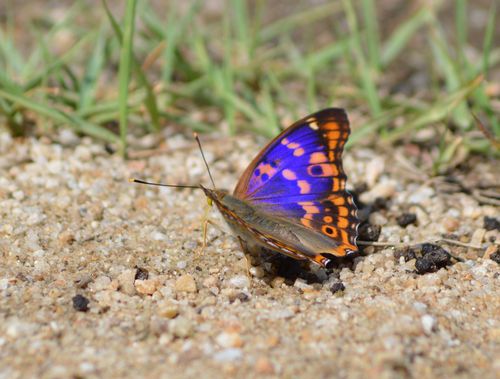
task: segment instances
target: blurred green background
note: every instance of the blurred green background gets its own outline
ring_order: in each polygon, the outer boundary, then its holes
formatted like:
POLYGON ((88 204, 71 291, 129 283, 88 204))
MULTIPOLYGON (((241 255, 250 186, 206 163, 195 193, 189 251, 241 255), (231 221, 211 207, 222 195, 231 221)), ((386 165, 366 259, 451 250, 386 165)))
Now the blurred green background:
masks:
POLYGON ((227 135, 248 131, 271 137, 289 123, 311 112, 330 106, 345 107, 351 117, 353 132, 349 145, 408 143, 425 145, 434 150, 441 170, 459 152, 498 155, 500 99, 500 32, 497 1, 409 1, 403 0, 275 1, 214 0, 200 1, 25 1, 3 0, 0 6, 0 125, 7 127, 14 136, 51 135, 60 128, 72 128, 78 133, 104 141, 126 155, 127 136, 154 133, 166 127, 207 132, 218 131, 227 135))

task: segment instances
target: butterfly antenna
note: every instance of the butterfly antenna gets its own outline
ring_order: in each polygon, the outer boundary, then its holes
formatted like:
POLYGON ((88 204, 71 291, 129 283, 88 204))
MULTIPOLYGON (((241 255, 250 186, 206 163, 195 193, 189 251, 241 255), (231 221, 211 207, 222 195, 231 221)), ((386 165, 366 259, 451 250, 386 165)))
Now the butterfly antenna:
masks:
POLYGON ((132 178, 128 180, 130 182, 148 185, 165 187, 178 188, 180 188, 201 189, 201 187, 200 186, 186 185, 178 185, 168 184, 149 182, 138 179, 132 178))
POLYGON ((193 134, 193 135, 196 140, 201 154, 206 167, 212 184, 214 189, 216 189, 216 186, 207 162, 204 154, 200 140, 198 135, 195 131, 193 134))

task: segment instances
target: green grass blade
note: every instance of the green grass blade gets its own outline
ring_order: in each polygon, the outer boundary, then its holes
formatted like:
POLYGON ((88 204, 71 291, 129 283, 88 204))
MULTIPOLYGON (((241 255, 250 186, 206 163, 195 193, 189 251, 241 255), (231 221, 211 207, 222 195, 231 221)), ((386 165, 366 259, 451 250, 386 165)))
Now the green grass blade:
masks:
POLYGON ((103 140, 109 142, 117 142, 117 136, 108 130, 97 125, 91 124, 80 118, 66 113, 45 104, 30 99, 25 96, 14 93, 10 93, 0 88, 0 97, 5 99, 14 103, 19 107, 24 107, 38 114, 51 119, 56 122, 69 125, 76 129, 77 131, 103 140))
MULTIPOLYGON (((447 48, 448 44, 436 23, 429 39, 430 45, 436 61, 442 75, 444 76, 447 90, 450 92, 454 91, 460 88, 461 82, 460 72, 462 71, 459 66, 457 61, 453 59, 447 48)), ((456 124, 463 128, 469 127, 472 123, 472 118, 466 103, 457 104, 457 105, 453 112, 453 119, 456 124)))
POLYGON ((121 46, 119 69, 118 73, 119 87, 118 101, 119 111, 120 141, 120 152, 122 156, 125 156, 126 150, 126 141, 128 125, 128 101, 130 74, 131 74, 132 58, 133 40, 135 24, 135 12, 137 1, 135 0, 127 0, 124 21, 123 38, 123 42, 121 46))
POLYGON ((372 115, 376 117, 381 113, 381 105, 374 79, 373 74, 374 71, 367 62, 363 51, 360 36, 360 32, 354 8, 350 0, 343 0, 344 9, 349 27, 352 36, 351 45, 351 50, 355 60, 358 77, 365 97, 369 105, 372 115))
MULTIPOLYGON (((224 19, 224 32, 223 36, 224 44, 224 60, 222 70, 209 70, 212 72, 219 74, 214 77, 215 81, 214 84, 219 87, 222 93, 226 94, 234 93, 234 76, 232 60, 234 50, 233 45, 233 39, 231 33, 230 17, 226 16, 224 19)), ((236 110, 232 102, 223 102, 223 106, 225 119, 228 124, 230 134, 234 135, 236 131, 236 127, 235 120, 236 110)))
POLYGON ((311 25, 320 20, 331 16, 338 13, 342 10, 341 4, 337 2, 329 2, 291 15, 280 19, 263 28, 259 33, 258 36, 260 42, 268 41, 280 35, 288 33, 298 27, 311 25))
POLYGON ((10 33, 4 33, 0 28, 0 63, 2 66, 0 71, 10 76, 19 75, 24 64, 24 60, 15 45, 10 33))
POLYGON ((380 115, 371 119, 366 123, 360 127, 353 130, 351 135, 348 140, 346 144, 346 148, 350 148, 368 137, 372 134, 376 134, 381 130, 387 127, 387 126, 392 120, 403 112, 403 107, 398 107, 392 109, 383 111, 380 115))
POLYGON ((362 0, 362 6, 364 21, 365 26, 366 24, 366 39, 368 46, 368 53, 370 64, 373 69, 380 70, 380 35, 378 26, 378 22, 375 2, 372 0, 362 0))
POLYGON ((79 95, 78 112, 81 114, 94 103, 94 98, 99 78, 102 72, 104 66, 105 52, 105 43, 106 39, 105 34, 105 29, 101 28, 96 38, 95 45, 93 50, 87 63, 83 79, 79 91, 79 95))
POLYGON ((23 85, 23 91, 26 92, 40 86, 47 77, 54 72, 59 71, 64 65, 69 63, 75 56, 83 50, 85 45, 93 38, 93 34, 89 33, 83 37, 70 48, 70 49, 60 56, 52 60, 45 66, 43 68, 33 72, 34 75, 28 78, 26 82, 23 85))
POLYGON ((381 63, 382 67, 387 67, 405 48, 412 37, 416 34, 417 30, 432 20, 432 15, 430 10, 426 7, 421 9, 406 21, 399 25, 386 41, 383 44, 381 51, 381 63))
POLYGON ((483 46, 482 69, 484 75, 486 76, 488 73, 490 65, 490 56, 494 38, 495 22, 497 6, 497 2, 492 0, 491 8, 489 12, 489 15, 484 37, 483 46))
POLYGON ((456 0, 455 9, 455 29, 456 33, 457 45, 456 51, 461 63, 464 64, 466 61, 465 53, 467 40, 467 0, 456 0))
POLYGON ((306 58, 305 56, 306 63, 309 69, 316 71, 322 69, 327 69, 332 63, 335 60, 342 57, 348 50, 351 41, 350 37, 346 39, 340 40, 323 48, 310 53, 306 58))
MULTIPOLYGON (((156 131, 160 129, 159 114, 156 97, 152 87, 134 55, 132 55, 132 67, 140 85, 144 87, 146 91, 145 105, 151 118, 151 125, 148 124, 149 131, 156 131)), ((123 36, 121 28, 115 19, 107 4, 106 0, 102 0, 102 3, 109 21, 115 33, 116 37, 121 45, 123 44, 123 36)))
POLYGON ((262 93, 259 99, 259 108, 260 108, 265 120, 262 129, 263 132, 266 136, 273 137, 279 133, 280 129, 278 119, 276 112, 276 106, 271 92, 271 88, 270 84, 265 80, 262 85, 262 93))
POLYGON ((168 17, 165 32, 164 31, 166 45, 163 56, 162 75, 162 80, 167 86, 171 81, 172 74, 175 66, 176 66, 176 53, 180 39, 183 37, 189 25, 191 25, 194 17, 198 10, 201 4, 199 0, 193 1, 187 13, 179 19, 179 15, 171 11, 168 17))
POLYGON ((430 106, 418 114, 411 120, 401 127, 400 127, 388 134, 387 139, 389 142, 393 142, 397 139, 402 137, 405 135, 409 135, 413 132, 429 125, 446 119, 455 108, 464 102, 469 95, 479 86, 482 81, 482 77, 478 77, 463 87, 448 96, 444 99, 430 106))

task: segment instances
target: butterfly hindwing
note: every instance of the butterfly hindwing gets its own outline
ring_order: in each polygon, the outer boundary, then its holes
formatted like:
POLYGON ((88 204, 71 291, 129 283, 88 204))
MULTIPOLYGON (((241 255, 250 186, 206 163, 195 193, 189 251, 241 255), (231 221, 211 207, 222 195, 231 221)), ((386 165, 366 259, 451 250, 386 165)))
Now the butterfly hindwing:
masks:
MULTIPOLYGON (((348 251, 357 251, 356 242, 358 220, 356 216, 356 209, 351 196, 345 189, 346 177, 342 165, 342 152, 350 131, 347 116, 344 110, 336 108, 330 108, 315 113, 298 121, 270 142, 252 162, 239 181, 234 192, 235 196, 272 215, 294 220, 297 224, 331 238, 331 251, 325 251, 338 256, 344 256, 348 251)), ((318 246, 319 250, 324 250, 323 246, 318 246)))

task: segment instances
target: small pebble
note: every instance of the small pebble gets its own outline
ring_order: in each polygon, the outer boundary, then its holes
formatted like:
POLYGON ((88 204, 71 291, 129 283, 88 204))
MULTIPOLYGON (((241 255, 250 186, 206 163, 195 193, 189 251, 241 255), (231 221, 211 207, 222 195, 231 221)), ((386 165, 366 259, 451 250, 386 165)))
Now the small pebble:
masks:
POLYGON ((271 287, 276 288, 280 288, 283 284, 285 282, 285 278, 278 276, 274 277, 271 282, 271 287))
POLYGON ((458 229, 460 225, 460 221, 458 219, 450 217, 445 217, 447 218, 443 219, 442 223, 446 231, 450 233, 453 232, 454 232, 458 229))
POLYGON ((239 292, 236 296, 236 300, 237 298, 241 303, 248 302, 250 300, 250 296, 247 294, 243 292, 239 292))
POLYGON ((136 267, 135 279, 138 280, 145 280, 149 278, 149 274, 148 270, 144 269, 145 268, 136 267))
POLYGON ((429 335, 430 334, 433 332, 436 325, 436 319, 432 316, 428 314, 421 316, 421 321, 424 332, 429 335))
POLYGON ((370 188, 374 187, 377 181, 380 176, 384 171, 385 167, 385 161, 383 157, 377 157, 368 162, 366 169, 366 185, 370 188))
POLYGON ((392 180, 385 180, 376 184, 370 191, 362 193, 360 196, 361 201, 366 204, 374 202, 376 198, 391 198, 395 194, 397 186, 396 182, 392 180))
POLYGON ((158 283, 157 280, 152 279, 149 279, 145 280, 135 280, 134 284, 136 289, 138 293, 147 295, 151 295, 156 291, 158 287, 158 283))
POLYGON ((500 231, 500 219, 498 219, 494 217, 485 216, 483 220, 484 228, 485 229, 488 231, 495 230, 500 231))
POLYGON ((498 250, 497 252, 490 255, 490 259, 494 261, 498 264, 500 264, 500 253, 498 250))
POLYGON ((243 346, 243 341, 238 333, 222 332, 215 339, 216 343, 220 346, 224 348, 228 348, 232 347, 234 348, 243 346))
POLYGON ((483 258, 489 259, 493 259, 492 256, 493 255, 498 252, 500 252, 500 247, 495 245, 491 245, 487 247, 484 253, 483 258))
POLYGON ((219 363, 228 363, 238 361, 242 359, 243 355, 242 350, 238 348, 228 348, 214 354, 213 357, 214 360, 219 363))
POLYGON ((169 322, 169 330, 175 337, 180 338, 186 338, 191 337, 194 333, 194 326, 192 322, 188 319, 180 316, 170 321, 169 322))
POLYGON ((449 253, 444 249, 439 246, 427 243, 420 245, 422 256, 417 258, 415 265, 418 274, 423 274, 436 271, 451 264, 451 257, 449 253))
POLYGON ((370 224, 373 226, 382 226, 387 224, 388 223, 388 219, 380 212, 374 212, 369 215, 368 220, 369 224, 370 224))
POLYGON ((130 296, 133 296, 136 292, 135 283, 134 285, 136 275, 136 271, 131 269, 127 269, 122 272, 117 278, 117 279, 119 286, 119 290, 124 293, 130 296))
POLYGON ((471 239, 469 243, 474 246, 481 246, 482 242, 483 242, 486 231, 485 229, 481 228, 477 229, 473 232, 471 239))
POLYGON ((340 293, 344 291, 345 289, 345 285, 340 281, 338 281, 334 283, 330 288, 331 293, 334 294, 340 293))
POLYGON ((417 217, 415 213, 403 213, 403 214, 397 217, 396 220, 399 226, 403 227, 404 228, 409 225, 411 224, 415 224, 417 220, 417 217))
POLYGON ((94 280, 90 285, 93 291, 97 292, 108 289, 111 283, 111 279, 109 277, 105 276, 100 276, 94 280))
POLYGON ((409 195, 408 200, 409 203, 416 204, 421 204, 426 200, 431 198, 435 193, 433 189, 429 187, 421 187, 409 195))
POLYGON ((83 312, 87 312, 89 308, 88 307, 88 306, 90 302, 85 296, 78 294, 72 298, 73 307, 76 311, 83 312))
POLYGON ((157 312, 159 316, 164 317, 170 319, 172 319, 178 316, 179 312, 179 308, 177 305, 167 301, 166 302, 160 303, 158 306, 158 310, 157 312))
POLYGON ((189 274, 184 274, 177 279, 175 283, 175 290, 178 292, 186 292, 193 293, 197 292, 197 287, 196 282, 193 276, 189 274))
POLYGON ((379 225, 375 225, 364 223, 365 224, 361 224, 358 230, 359 239, 365 241, 378 241, 381 231, 381 226, 379 225))
POLYGON ((303 291, 312 289, 313 287, 306 282, 305 280, 298 278, 297 278, 294 283, 294 287, 299 289, 303 290, 303 291))
POLYGON ((77 145, 80 141, 79 137, 70 129, 66 128, 64 128, 59 131, 59 141, 62 145, 69 146, 73 146, 77 145))
POLYGON ((264 375, 272 375, 276 372, 275 371, 274 367, 271 361, 266 357, 262 357, 264 356, 258 358, 255 364, 255 370, 257 374, 264 375))
POLYGON ((398 249, 394 251, 394 255, 395 259, 398 260, 402 257, 406 263, 414 259, 416 259, 416 255, 414 250, 412 248, 408 247, 403 247, 405 248, 398 249))
POLYGON ((238 275, 233 277, 228 281, 229 286, 242 289, 244 288, 248 288, 250 286, 250 282, 247 276, 245 275, 238 275))
POLYGON ((259 267, 251 267, 249 271, 252 276, 258 278, 262 278, 265 276, 265 272, 263 268, 259 267))
POLYGON ((207 288, 218 287, 219 281, 218 283, 218 279, 214 276, 210 276, 203 280, 203 286, 207 288))
POLYGON ((71 245, 75 240, 74 234, 67 230, 63 232, 58 236, 58 241, 61 246, 71 245))

